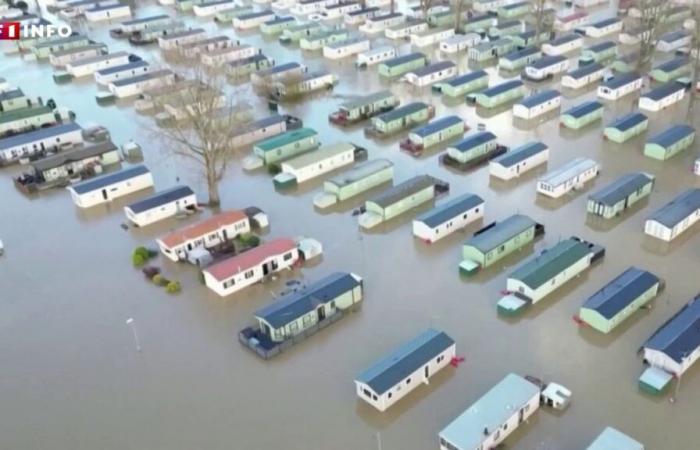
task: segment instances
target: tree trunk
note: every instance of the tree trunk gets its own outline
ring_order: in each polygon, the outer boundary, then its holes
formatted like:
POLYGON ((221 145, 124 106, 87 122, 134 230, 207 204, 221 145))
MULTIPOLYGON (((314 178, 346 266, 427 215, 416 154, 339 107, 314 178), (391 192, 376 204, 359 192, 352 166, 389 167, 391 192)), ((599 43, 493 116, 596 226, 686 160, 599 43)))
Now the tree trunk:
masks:
POLYGON ((395 0, 391 0, 390 5, 390 12, 392 15, 395 11, 395 0))
POLYGON ((215 175, 210 171, 208 171, 207 176, 208 198, 208 205, 211 207, 219 207, 220 203, 219 185, 215 175))

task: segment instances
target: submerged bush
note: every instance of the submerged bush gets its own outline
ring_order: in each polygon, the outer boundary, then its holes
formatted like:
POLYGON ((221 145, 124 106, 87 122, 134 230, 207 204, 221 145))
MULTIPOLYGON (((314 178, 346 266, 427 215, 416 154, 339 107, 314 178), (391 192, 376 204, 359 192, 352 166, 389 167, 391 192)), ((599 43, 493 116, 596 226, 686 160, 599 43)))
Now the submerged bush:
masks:
POLYGON ((181 292, 181 285, 179 281, 170 281, 166 286, 166 292, 172 294, 178 293, 181 292))
POLYGON ((134 253, 132 256, 132 264, 136 267, 140 267, 144 265, 147 261, 147 259, 143 257, 143 255, 139 253, 134 253))
POLYGON ((152 282, 157 285, 161 285, 161 284, 164 279, 162 275, 160 274, 155 274, 151 279, 152 282))

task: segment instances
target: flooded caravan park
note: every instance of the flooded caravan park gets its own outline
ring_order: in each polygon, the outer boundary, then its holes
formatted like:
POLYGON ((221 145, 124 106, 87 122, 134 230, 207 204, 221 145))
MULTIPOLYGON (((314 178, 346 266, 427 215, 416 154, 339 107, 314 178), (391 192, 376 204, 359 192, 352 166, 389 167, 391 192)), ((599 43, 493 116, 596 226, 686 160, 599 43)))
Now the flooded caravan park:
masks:
MULTIPOLYGON (((242 171, 243 152, 229 168, 221 188, 223 208, 261 207, 270 217, 270 236, 311 236, 325 244, 322 262, 222 299, 200 284, 196 269, 160 258, 156 261, 168 275, 183 282, 183 293, 172 297, 148 283, 131 265, 130 254, 137 245, 154 246, 154 239, 204 215, 181 221, 173 219, 142 229, 123 230, 123 208, 133 197, 80 212, 63 189, 27 197, 14 188, 11 180, 23 167, 0 169, 0 235, 7 249, 0 261, 0 399, 0 449, 247 449, 420 450, 437 448, 437 433, 507 373, 533 374, 565 385, 575 393, 571 407, 562 415, 543 409, 506 441, 507 449, 583 450, 607 425, 615 427, 655 450, 698 449, 696 425, 700 419, 700 370, 696 364, 667 396, 653 397, 639 391, 637 380, 643 366, 637 350, 655 330, 699 291, 700 235, 695 228, 666 246, 644 235, 644 219, 683 190, 700 184, 690 169, 700 145, 664 163, 642 156, 643 136, 621 145, 601 140, 602 126, 636 107, 636 97, 606 104, 604 120, 575 133, 559 127, 557 119, 514 127, 510 109, 485 116, 464 104, 447 105, 428 89, 379 81, 374 69, 357 71, 351 58, 334 62, 249 32, 237 36, 279 62, 296 61, 335 72, 341 81, 332 92, 281 106, 280 111, 294 115, 319 132, 321 143, 352 142, 367 148, 371 158, 388 158, 395 163, 395 183, 425 173, 450 182, 450 196, 474 192, 486 201, 486 219, 429 246, 412 237, 410 213, 368 232, 361 232, 351 211, 382 188, 325 213, 314 210, 312 201, 321 183, 282 193, 275 190, 270 175, 242 171), (344 129, 329 125, 327 117, 345 99, 389 87, 406 103, 417 99, 436 105, 437 115, 458 114, 473 128, 481 122, 507 146, 540 139, 551 148, 548 165, 512 183, 495 183, 485 166, 463 174, 443 167, 434 151, 418 159, 398 150, 399 137, 385 141, 365 140, 361 126, 344 129), (284 289, 288 278, 316 279, 333 271, 351 271, 363 277, 366 291, 363 309, 272 360, 261 360, 237 342, 237 332, 252 321, 252 313, 284 289), (449 368, 383 414, 357 399, 352 381, 359 372, 428 326, 446 331, 457 343, 457 353, 466 359, 457 369, 449 368), (508 274, 530 255, 574 234, 607 248, 605 261, 516 319, 502 319, 495 311, 508 274), (649 310, 642 310, 608 336, 580 327, 572 320, 584 300, 631 264, 651 271, 666 281, 666 289, 649 310), (517 212, 528 215, 547 228, 544 239, 469 279, 458 276, 462 242, 481 226, 517 212), (606 227, 586 216, 586 196, 633 169, 656 175, 652 196, 606 227), (581 155, 597 160, 603 171, 591 184, 557 201, 546 201, 535 193, 535 177, 581 155), (143 351, 137 353, 127 319, 133 317, 143 351)), ((71 108, 80 124, 98 123, 108 127, 115 143, 137 140, 158 185, 189 184, 204 198, 206 185, 189 162, 172 156, 151 130, 153 118, 137 114, 129 101, 102 108, 95 102, 96 84, 90 79, 55 85, 49 64, 22 61, 18 55, 0 55, 0 75, 26 92, 71 108)), ((156 62, 161 58, 157 46, 132 47, 127 41, 111 39, 108 23, 83 30, 92 38, 156 62)), ((650 116, 650 135, 684 119, 686 102, 650 116)), ((268 116, 267 104, 242 85, 235 92, 251 102, 256 117, 268 116)), ((185 19, 217 34, 236 35, 231 27, 188 15, 185 19)), ((562 99, 562 110, 596 96, 593 89, 562 99)), ((138 3, 137 16, 172 10, 146 0, 138 3)), ((615 8, 594 10, 603 17, 615 8)))

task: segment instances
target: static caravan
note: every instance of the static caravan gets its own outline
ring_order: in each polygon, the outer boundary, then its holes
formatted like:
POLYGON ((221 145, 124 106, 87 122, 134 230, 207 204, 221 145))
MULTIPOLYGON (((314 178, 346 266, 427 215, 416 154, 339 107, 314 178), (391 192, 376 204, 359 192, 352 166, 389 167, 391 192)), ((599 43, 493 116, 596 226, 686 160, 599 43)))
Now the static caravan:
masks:
POLYGON ((358 2, 350 1, 333 5, 329 5, 325 7, 321 14, 324 20, 328 20, 339 19, 343 17, 348 13, 361 10, 363 6, 358 2))
POLYGON ((621 32, 618 38, 621 44, 628 45, 635 45, 639 44, 643 40, 648 40, 653 30, 650 28, 643 26, 637 26, 639 27, 626 28, 621 32))
POLYGON ((693 12, 688 6, 680 5, 672 6, 666 9, 665 10, 663 16, 661 17, 662 23, 666 23, 677 22, 692 18, 693 12))
POLYGON ((524 21, 516 20, 507 21, 500 22, 488 29, 488 36, 494 40, 498 38, 503 38, 509 36, 518 34, 525 31, 524 21))
POLYGON ((214 68, 220 67, 225 64, 252 57, 259 53, 258 49, 252 46, 243 44, 245 45, 235 45, 209 50, 202 50, 199 55, 201 63, 206 66, 214 68))
POLYGON ((206 286, 220 296, 226 296, 239 291, 246 287, 265 280, 270 275, 293 267, 300 259, 300 254, 296 243, 291 239, 281 238, 265 242, 258 246, 243 253, 228 258, 212 265, 202 271, 206 286))
POLYGON ((588 269, 597 261, 603 258, 605 254, 604 248, 576 237, 572 237, 561 241, 549 248, 542 251, 536 256, 527 261, 507 277, 506 289, 509 293, 498 302, 499 312, 507 315, 520 312, 527 305, 537 303, 588 269))
POLYGON ((64 149, 80 145, 83 143, 82 127, 75 123, 70 122, 68 123, 45 127, 0 139, 0 167, 18 162, 22 159, 35 157, 59 152, 64 149))
POLYGON ((419 127, 411 131, 407 139, 403 140, 400 144, 400 148, 416 156, 429 148, 463 135, 468 128, 463 120, 458 116, 453 115, 440 118, 434 120, 428 124, 419 127))
POLYGON ((400 76, 412 71, 426 66, 428 62, 426 55, 419 52, 416 52, 397 57, 384 62, 380 63, 378 67, 378 75, 391 78, 400 76))
POLYGON ((674 104, 681 101, 685 95, 686 89, 684 85, 675 81, 670 81, 651 90, 641 95, 638 104, 640 109, 655 112, 657 112, 674 104))
POLYGON ((583 27, 585 34, 590 37, 596 38, 600 38, 614 33, 618 33, 622 30, 623 24, 622 20, 615 18, 608 18, 591 23, 583 27))
POLYGON ((259 71, 268 69, 274 66, 275 62, 263 54, 259 53, 256 55, 227 63, 226 72, 227 76, 235 79, 245 77, 259 71))
POLYGON ((398 99, 389 89, 372 94, 341 104, 338 110, 329 115, 329 121, 337 125, 345 125, 359 122, 394 109, 399 103, 398 99))
POLYGON ((368 51, 370 48, 370 43, 369 39, 362 37, 355 37, 343 41, 329 44, 323 48, 323 57, 330 59, 339 59, 355 55, 362 52, 368 51))
POLYGON ((511 373, 492 388, 439 433, 439 440, 440 450, 466 450, 494 448, 502 442, 514 431, 523 424, 528 422, 528 418, 534 414, 540 406, 540 388, 523 377, 511 373))
POLYGON ((368 19, 384 12, 377 7, 367 7, 344 14, 344 23, 348 25, 360 25, 368 19))
POLYGON ((260 30, 262 34, 267 35, 276 35, 280 34, 285 30, 291 28, 297 24, 297 22, 295 18, 291 16, 285 16, 281 17, 277 17, 271 20, 267 21, 260 25, 260 30))
POLYGON ((304 37, 322 33, 324 30, 323 26, 317 22, 309 22, 305 23, 300 23, 284 30, 279 38, 279 43, 286 44, 297 43, 304 37))
POLYGON ((497 16, 500 18, 509 19, 517 17, 530 13, 532 6, 529 1, 517 1, 519 2, 510 3, 499 7, 497 11, 497 16))
POLYGON ((438 189, 448 190, 450 188, 443 182, 427 175, 414 177, 387 190, 373 199, 365 201, 365 212, 360 215, 358 221, 361 228, 366 229, 370 229, 378 225, 434 199, 437 194, 438 189))
POLYGON ((154 183, 151 173, 145 166, 139 165, 103 175, 95 178, 77 183, 72 185, 67 188, 71 194, 72 200, 78 207, 85 208, 91 207, 100 204, 107 203, 117 198, 145 189, 153 187, 154 183))
POLYGON ((314 206, 322 209, 356 196, 371 189, 393 180, 393 163, 386 159, 376 159, 362 163, 347 171, 339 175, 324 182, 323 192, 314 197, 314 206))
POLYGON ((33 102, 27 95, 25 95, 21 89, 15 89, 9 90, 10 89, 0 92, 0 114, 10 111, 32 106, 33 102))
POLYGON ((253 154, 259 158, 264 165, 271 165, 300 154, 306 152, 316 149, 320 145, 317 132, 310 128, 299 128, 264 140, 257 143, 253 148, 253 154))
POLYGON ((489 171, 490 175, 503 180, 510 180, 518 177, 522 174, 539 166, 547 162, 549 155, 549 148, 541 142, 529 142, 513 149, 502 155, 491 160, 489 164, 489 171))
POLYGON ((482 13, 497 12, 499 8, 508 4, 511 0, 476 0, 473 4, 473 10, 482 13))
POLYGON ((160 2, 164 1, 172 3, 174 2, 175 6, 177 10, 182 12, 191 11, 195 4, 203 3, 206 0, 159 0, 160 2))
POLYGON ((700 218, 700 189, 696 188, 684 191, 671 201, 657 211, 645 221, 645 233, 653 237, 669 242, 693 226, 700 218))
POLYGON ((453 339, 443 332, 433 329, 428 329, 409 341, 400 346, 364 371, 355 380, 357 396, 382 412, 420 386, 429 384, 429 379, 449 365, 456 356, 456 345, 453 339))
POLYGON ((235 1, 231 0, 212 0, 210 1, 206 1, 198 4, 194 4, 192 10, 195 15, 201 17, 206 17, 211 16, 223 11, 235 8, 237 5, 235 1))
POLYGON ((612 41, 603 41, 586 47, 579 58, 579 64, 581 66, 593 63, 602 63, 602 62, 615 57, 617 53, 617 44, 612 41))
POLYGON ((236 30, 247 30, 259 28, 264 23, 272 20, 276 17, 274 12, 270 10, 261 10, 263 11, 251 12, 233 18, 233 25, 236 30))
POLYGON ((625 115, 615 120, 606 126, 604 130, 604 137, 607 139, 617 143, 622 143, 644 132, 648 127, 648 117, 639 112, 634 112, 625 115))
POLYGON ((427 243, 433 243, 465 227, 469 224, 484 217, 484 200, 479 196, 472 194, 464 194, 440 205, 414 219, 412 227, 413 229, 413 235, 427 243))
POLYGON ((120 52, 111 53, 104 55, 100 55, 71 62, 66 65, 65 70, 75 78, 92 75, 99 70, 108 69, 112 67, 119 66, 140 60, 138 56, 130 54, 121 50, 120 52))
POLYGON ((221 35, 196 41, 190 43, 182 44, 179 48, 182 55, 188 58, 193 58, 203 52, 230 47, 238 44, 238 41, 233 41, 228 36, 221 35))
POLYGON ((565 72, 569 67, 569 60, 564 56, 558 55, 560 56, 544 56, 541 58, 526 66, 523 72, 525 78, 535 81, 539 81, 544 80, 565 72))
POLYGON ((365 134, 369 136, 381 138, 389 136, 404 130, 409 129, 416 125, 427 121, 434 116, 435 110, 433 106, 422 102, 413 102, 405 105, 400 106, 393 110, 379 115, 371 119, 371 125, 365 129, 365 134))
POLYGON ((540 116, 548 112, 559 108, 561 104, 561 95, 559 91, 552 89, 547 89, 531 95, 522 100, 514 105, 512 109, 514 117, 529 120, 540 116))
POLYGON ((132 13, 129 5, 125 4, 115 4, 113 5, 106 5, 98 6, 85 10, 84 15, 88 22, 96 22, 115 19, 125 17, 130 17, 132 13))
POLYGON ((700 295, 698 295, 666 322, 646 341, 642 347, 644 362, 650 366, 647 371, 656 370, 666 374, 666 382, 657 388, 654 384, 645 386, 644 380, 640 377, 640 387, 644 390, 656 394, 661 393, 672 379, 680 380, 682 376, 697 360, 700 356, 700 329, 697 325, 700 320, 700 295))
POLYGON ((359 68, 365 68, 397 57, 396 48, 389 46, 381 46, 359 53, 357 57, 355 65, 359 68))
POLYGON ((155 28, 169 24, 172 22, 172 18, 166 14, 161 14, 125 21, 119 24, 119 27, 110 31, 110 35, 114 37, 125 37, 137 32, 151 28, 155 28))
POLYGON ((125 98, 138 95, 149 89, 174 83, 175 79, 175 75, 170 69, 164 69, 147 72, 149 73, 130 78, 114 81, 108 85, 108 90, 118 98, 125 98))
POLYGON ((396 13, 389 13, 381 15, 377 15, 367 18, 363 25, 359 25, 359 31, 368 34, 373 34, 381 32, 391 27, 404 23, 407 19, 403 14, 395 12, 396 13))
POLYGON ((481 268, 486 268, 534 241, 535 238, 544 234, 544 227, 526 216, 517 214, 510 217, 500 222, 493 222, 475 233, 463 244, 462 253, 463 260, 459 266, 459 272, 464 275, 472 275, 481 268))
POLYGON ((692 34, 684 30, 678 30, 676 31, 669 32, 660 36, 656 46, 657 50, 664 52, 671 52, 689 46, 693 40, 692 34))
POLYGON ((130 44, 137 45, 145 45, 157 42, 159 38, 165 36, 187 30, 187 26, 182 22, 174 21, 168 24, 149 28, 132 33, 128 39, 130 44))
POLYGON ((541 31, 539 35, 539 40, 537 39, 536 30, 529 29, 526 31, 513 35, 508 36, 507 38, 512 40, 516 47, 517 48, 523 48, 531 46, 539 48, 540 44, 544 42, 548 41, 552 39, 554 35, 551 31, 541 31))
POLYGON ((415 33, 410 35, 411 44, 417 47, 421 48, 433 45, 455 36, 454 28, 435 28, 433 29, 428 29, 424 31, 415 33))
POLYGON ((484 108, 493 108, 523 97, 524 93, 524 85, 522 81, 518 80, 510 80, 476 93, 469 95, 473 97, 473 102, 484 108))
POLYGON ((642 77, 636 73, 624 73, 616 76, 601 84, 598 88, 597 93, 598 97, 608 100, 617 100, 628 94, 641 90, 643 83, 642 77))
POLYGON ((426 31, 429 27, 427 23, 421 20, 408 20, 400 24, 385 29, 385 37, 392 39, 410 39, 410 35, 417 34, 426 31))
POLYGON ((85 46, 93 43, 88 37, 80 35, 72 35, 65 38, 54 39, 40 43, 39 43, 32 47, 32 53, 35 55, 37 59, 47 59, 54 53, 85 46))
POLYGON ((296 62, 291 62, 283 64, 276 65, 268 69, 259 71, 251 75, 251 80, 254 85, 263 85, 267 83, 271 83, 275 81, 289 79, 299 79, 306 72, 306 68, 302 65, 296 62))
POLYGON ((585 11, 580 10, 564 15, 558 15, 556 16, 553 24, 554 30, 561 32, 571 31, 575 29, 583 27, 587 23, 589 19, 589 14, 585 11))
POLYGON ((599 166, 597 162, 591 159, 580 157, 574 159, 563 165, 549 172, 538 180, 537 185, 537 192, 549 197, 558 198, 571 191, 582 187, 588 181, 596 177, 599 172, 599 166))
POLYGON ((564 55, 565 54, 580 49, 583 45, 583 39, 580 35, 572 33, 557 38, 543 44, 542 47, 542 51, 545 55, 554 56, 564 55))
POLYGON ((449 147, 441 159, 442 162, 449 166, 453 166, 463 170, 471 168, 483 162, 493 158, 506 152, 505 147, 497 145, 497 137, 492 133, 488 131, 477 131, 466 136, 463 140, 449 147))
POLYGON ((235 148, 243 147, 281 134, 301 127, 302 123, 301 119, 287 115, 274 115, 241 126, 231 131, 231 145, 235 148))
POLYGON ((323 70, 305 73, 297 80, 283 80, 273 83, 271 96, 278 100, 282 100, 289 99, 305 95, 314 92, 322 90, 331 90, 337 82, 337 77, 333 74, 323 70))
POLYGON ((606 427, 604 431, 585 449, 588 450, 604 450, 608 449, 631 450, 644 450, 644 446, 639 442, 635 440, 623 433, 611 427, 606 427))
POLYGON ((592 214, 606 219, 610 219, 619 215, 639 201, 649 196, 653 189, 655 182, 655 176, 642 172, 633 172, 625 175, 619 178, 599 191, 589 196, 587 207, 587 211, 592 214))
POLYGON ((244 234, 249 233, 251 229, 249 218, 243 210, 229 210, 214 215, 201 221, 169 233, 157 240, 161 253, 169 259, 175 262, 187 260, 190 252, 202 249, 207 250, 226 243, 244 234))
POLYGON ((577 7, 582 8, 587 8, 605 3, 608 3, 608 0, 572 0, 572 4, 577 7))
POLYGON ((301 16, 305 16, 314 13, 320 13, 328 6, 334 5, 340 2, 337 0, 299 0, 296 4, 292 6, 290 10, 292 14, 301 16))
POLYGON ((562 87, 565 87, 571 89, 580 89, 598 81, 602 80, 607 70, 605 67, 598 63, 591 63, 579 67, 566 73, 561 80, 562 87))
POLYGON ((160 48, 165 51, 174 50, 185 44, 188 44, 202 40, 206 37, 206 33, 204 29, 200 28, 195 28, 193 29, 185 30, 158 37, 158 43, 160 48))
POLYGON ((56 124, 58 119, 55 112, 51 108, 41 105, 36 105, 17 109, 0 114, 0 137, 7 135, 45 127, 51 125, 56 124))
POLYGON ((463 75, 459 75, 455 77, 434 85, 433 90, 438 91, 448 97, 455 98, 464 96, 466 94, 486 88, 488 86, 489 76, 485 70, 477 70, 463 75))
POLYGON ((693 144, 695 136, 695 130, 691 126, 682 124, 672 126, 653 136, 647 141, 644 147, 644 155, 648 157, 662 161, 666 160, 676 155, 689 147, 693 144))
POLYGON ((447 54, 453 54, 465 51, 468 48, 481 42, 481 36, 475 33, 471 33, 466 35, 455 35, 441 42, 439 46, 440 51, 447 54))
POLYGON ((430 85, 457 75, 457 67, 452 61, 441 61, 420 68, 408 73, 404 77, 405 81, 415 86, 421 87, 430 85))
POLYGON ((650 78, 655 81, 665 83, 676 79, 686 75, 691 71, 691 65, 689 60, 687 57, 681 56, 662 63, 654 67, 649 73, 650 78))
MULTIPOLYGON (((427 14, 426 20, 430 27, 437 28, 455 26, 457 17, 456 12, 450 9, 431 11, 427 14)), ((466 13, 462 13, 463 19, 465 19, 467 15, 466 13)))
POLYGON ((537 60, 541 58, 542 54, 538 48, 534 47, 527 47, 513 51, 504 55, 499 58, 498 63, 499 68, 508 71, 513 71, 521 69, 537 60))
POLYGON ((495 25, 497 19, 490 14, 478 14, 480 15, 475 15, 463 21, 462 30, 465 34, 474 32, 485 35, 488 29, 495 25))
POLYGON ((512 39, 506 38, 502 38, 484 42, 483 42, 468 49, 467 55, 469 60, 479 62, 483 62, 506 54, 515 49, 515 44, 512 39))
POLYGON ((652 273, 634 267, 630 267, 586 300, 581 308, 578 316, 583 323, 602 333, 608 333, 618 326, 625 320, 652 300, 659 293, 661 286, 661 280, 652 273))
POLYGON ((284 188, 302 183, 314 179, 339 168, 353 164, 357 158, 366 153, 366 151, 348 143, 340 143, 320 147, 318 150, 311 151, 283 161, 279 164, 281 172, 273 178, 274 185, 278 188, 284 188))
POLYGON ((193 210, 197 209, 197 199, 195 194, 188 186, 177 186, 166 190, 158 192, 146 198, 132 204, 124 208, 126 216, 135 226, 142 227, 193 210))
POLYGON ((350 32, 346 29, 332 29, 324 32, 302 37, 299 42, 301 49, 310 51, 319 50, 325 46, 331 44, 343 41, 350 38, 350 32))
POLYGON ((637 66, 637 62, 640 56, 638 51, 635 51, 622 55, 621 55, 612 63, 611 68, 614 72, 624 73, 628 73, 636 71, 637 66))
POLYGON ((107 50, 107 46, 103 44, 90 44, 82 46, 55 52, 50 55, 49 60, 50 64, 54 67, 62 67, 71 62, 74 61, 99 55, 105 53, 107 50))
POLYGON ((586 101, 573 107, 562 113, 560 120, 560 124, 566 128, 578 130, 594 122, 602 119, 604 112, 604 108, 603 104, 597 101, 586 101))
POLYGON ((152 68, 146 61, 140 60, 139 61, 131 62, 113 67, 96 71, 94 75, 96 82, 101 85, 106 86, 116 80, 135 77, 149 72, 152 68))

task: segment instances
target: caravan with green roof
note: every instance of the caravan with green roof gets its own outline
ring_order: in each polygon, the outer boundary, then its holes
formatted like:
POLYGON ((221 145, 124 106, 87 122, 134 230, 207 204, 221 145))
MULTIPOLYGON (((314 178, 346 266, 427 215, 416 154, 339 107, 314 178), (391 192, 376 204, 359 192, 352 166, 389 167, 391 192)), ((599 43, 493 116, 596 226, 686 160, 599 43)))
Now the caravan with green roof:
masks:
POLYGON ((359 164, 353 168, 337 176, 325 181, 323 187, 323 192, 314 197, 314 206, 322 209, 356 196, 362 193, 386 183, 390 182, 393 178, 393 163, 386 159, 375 159, 359 164))
POLYGON ((428 121, 435 115, 435 108, 431 105, 421 102, 413 102, 396 108, 393 110, 379 115, 372 118, 370 126, 364 129, 367 136, 380 138, 390 136, 401 131, 409 129, 417 125, 428 121))
POLYGON ((445 96, 451 98, 461 98, 465 95, 485 88, 488 86, 489 76, 487 72, 483 70, 477 70, 465 74, 456 76, 445 81, 437 83, 432 86, 433 91, 442 93, 445 96))
POLYGON ((253 152, 260 160, 262 165, 271 165, 300 154, 306 152, 316 149, 320 145, 317 132, 310 128, 299 128, 262 141, 256 144, 253 148, 253 152))
POLYGON ((425 66, 428 64, 428 60, 425 54, 419 52, 416 52, 397 57, 383 62, 378 65, 378 75, 390 78, 401 76, 407 73, 425 66))
POLYGON ((590 196, 587 203, 587 211, 591 214, 607 219, 619 216, 624 211, 651 194, 655 183, 655 177, 650 174, 642 172, 634 172, 622 176, 610 184, 590 196))

